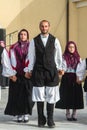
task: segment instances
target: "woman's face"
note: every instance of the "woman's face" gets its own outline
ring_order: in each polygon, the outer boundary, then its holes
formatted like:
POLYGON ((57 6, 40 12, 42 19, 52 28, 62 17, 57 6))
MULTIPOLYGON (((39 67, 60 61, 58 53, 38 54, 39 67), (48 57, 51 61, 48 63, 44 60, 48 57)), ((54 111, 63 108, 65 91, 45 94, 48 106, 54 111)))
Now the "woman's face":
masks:
POLYGON ((70 45, 69 43, 68 49, 70 53, 74 53, 75 51, 75 45, 71 43, 70 45))
POLYGON ((26 31, 22 31, 20 34, 20 41, 27 41, 28 40, 27 37, 27 32, 26 31))

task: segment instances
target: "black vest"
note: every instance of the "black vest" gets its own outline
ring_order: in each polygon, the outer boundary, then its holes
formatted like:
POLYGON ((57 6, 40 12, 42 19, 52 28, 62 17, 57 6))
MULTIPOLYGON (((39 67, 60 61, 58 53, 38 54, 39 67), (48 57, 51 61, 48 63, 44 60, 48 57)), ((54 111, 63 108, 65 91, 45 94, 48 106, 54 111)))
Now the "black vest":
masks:
POLYGON ((55 41, 55 37, 50 34, 49 35, 48 40, 46 45, 45 48, 41 39, 40 35, 38 35, 38 36, 34 38, 35 46, 36 59, 35 66, 36 69, 44 69, 44 68, 48 70, 54 69, 56 67, 54 58, 55 48, 55 43, 54 45, 55 41))

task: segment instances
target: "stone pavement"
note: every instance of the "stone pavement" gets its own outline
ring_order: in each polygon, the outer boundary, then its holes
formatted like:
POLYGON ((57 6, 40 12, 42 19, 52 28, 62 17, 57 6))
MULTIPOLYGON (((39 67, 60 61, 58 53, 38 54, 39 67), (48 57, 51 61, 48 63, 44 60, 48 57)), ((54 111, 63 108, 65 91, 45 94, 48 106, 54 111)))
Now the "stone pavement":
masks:
MULTIPOLYGON (((16 122, 16 118, 15 118, 11 116, 4 115, 4 110, 7 102, 8 96, 8 89, 3 89, 1 90, 2 96, 1 94, 0 109, 0 130, 32 130, 30 129, 35 130, 42 130, 40 129, 44 130, 43 129, 49 130, 50 128, 49 129, 47 125, 43 128, 41 128, 37 127, 37 118, 36 103, 33 109, 33 113, 32 116, 28 117, 30 118, 30 121, 27 123, 18 123, 16 122)), ((87 128, 87 108, 85 98, 86 98, 86 94, 84 94, 85 108, 81 110, 78 110, 78 121, 74 122, 75 121, 67 121, 65 117, 65 110, 57 109, 55 109, 54 118, 56 126, 57 127, 51 129, 58 130, 86 130, 87 128)))

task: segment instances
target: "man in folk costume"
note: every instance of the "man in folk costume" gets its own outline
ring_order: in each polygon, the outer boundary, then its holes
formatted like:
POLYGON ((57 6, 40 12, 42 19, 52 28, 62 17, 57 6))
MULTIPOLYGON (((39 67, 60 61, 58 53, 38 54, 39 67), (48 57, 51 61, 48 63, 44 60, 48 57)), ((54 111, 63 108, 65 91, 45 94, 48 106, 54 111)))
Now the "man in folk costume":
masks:
POLYGON ((48 127, 52 127, 51 128, 55 127, 55 124, 53 119, 54 105, 59 99, 59 91, 58 84, 59 82, 58 73, 61 72, 62 56, 61 46, 60 45, 59 40, 49 33, 50 23, 46 20, 42 20, 39 25, 39 26, 41 33, 33 39, 32 40, 30 43, 29 53, 28 53, 30 64, 29 68, 28 69, 29 73, 29 77, 32 73, 33 89, 33 91, 32 98, 34 102, 37 102, 38 120, 38 125, 39 127, 43 127, 46 123, 46 118, 44 115, 44 101, 48 102, 47 103, 46 105, 47 113, 47 121, 48 127))

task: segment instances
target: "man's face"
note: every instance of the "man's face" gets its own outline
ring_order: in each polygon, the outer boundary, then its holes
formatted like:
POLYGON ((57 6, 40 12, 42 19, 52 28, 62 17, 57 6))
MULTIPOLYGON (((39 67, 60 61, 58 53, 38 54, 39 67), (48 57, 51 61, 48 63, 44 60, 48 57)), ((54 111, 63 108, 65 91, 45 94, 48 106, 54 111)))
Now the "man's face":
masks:
POLYGON ((50 26, 48 22, 42 22, 40 25, 40 30, 42 34, 48 34, 49 28, 50 26))

